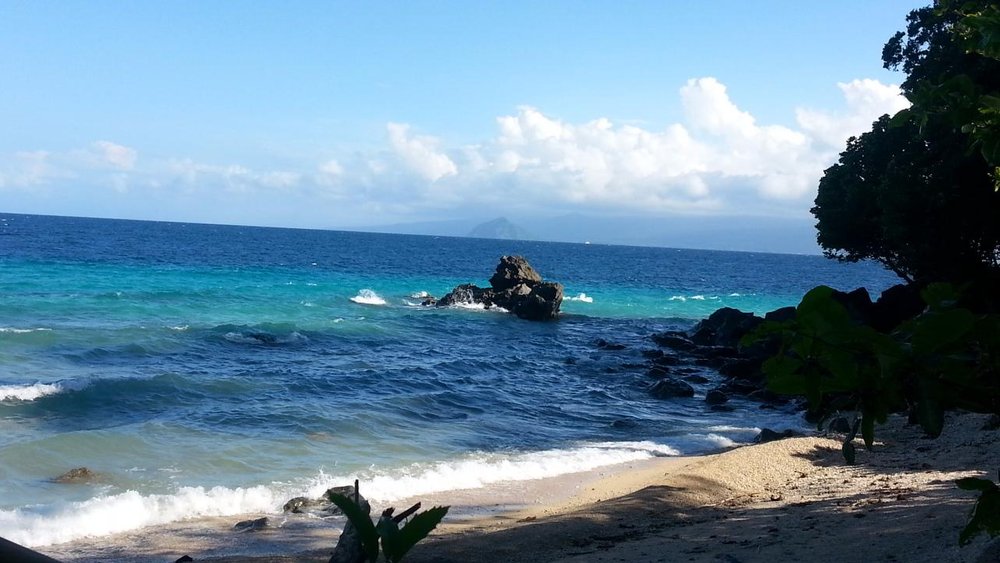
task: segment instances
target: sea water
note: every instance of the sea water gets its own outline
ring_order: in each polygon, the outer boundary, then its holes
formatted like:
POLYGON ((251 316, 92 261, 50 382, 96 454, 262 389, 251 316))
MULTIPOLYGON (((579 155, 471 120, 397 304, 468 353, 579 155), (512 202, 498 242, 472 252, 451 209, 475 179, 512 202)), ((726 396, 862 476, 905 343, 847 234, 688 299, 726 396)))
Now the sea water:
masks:
POLYGON ((376 502, 519 480, 531 480, 657 456, 700 453, 751 440, 759 427, 799 425, 797 415, 735 399, 733 412, 714 412, 701 400, 718 375, 693 399, 661 400, 650 397, 640 351, 655 347, 648 337, 657 331, 685 329, 722 306, 760 313, 796 303, 806 290, 820 283, 847 290, 864 285, 875 295, 898 280, 873 264, 840 264, 821 257, 633 247, 69 218, 0 214, 0 536, 34 547, 199 517, 281 512, 282 503, 295 496, 319 496, 326 488, 362 479, 365 495, 376 502), (465 282, 485 286, 501 255, 523 254, 545 278, 565 284, 564 312, 556 322, 527 322, 501 312, 471 308, 429 308, 420 303, 465 282), (55 483, 53 478, 74 467, 88 467, 97 477, 83 484, 55 483), (623 344, 624 350, 603 350, 598 340, 623 344))

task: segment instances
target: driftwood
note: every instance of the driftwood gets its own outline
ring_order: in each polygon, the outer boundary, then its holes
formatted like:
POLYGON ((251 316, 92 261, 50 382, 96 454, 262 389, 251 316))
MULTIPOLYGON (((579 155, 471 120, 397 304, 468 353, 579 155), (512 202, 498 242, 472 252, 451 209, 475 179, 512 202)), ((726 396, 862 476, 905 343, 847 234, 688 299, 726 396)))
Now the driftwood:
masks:
MULTIPOLYGON (((360 533, 349 518, 328 563, 364 563, 366 558, 360 533)), ((385 519, 390 519, 397 524, 414 514, 421 507, 422 503, 418 502, 409 508, 394 516, 395 507, 389 507, 382 512, 380 520, 385 519)), ((370 505, 359 493, 359 481, 355 480, 354 488, 355 494, 353 499, 355 504, 360 507, 365 514, 370 514, 370 505)))

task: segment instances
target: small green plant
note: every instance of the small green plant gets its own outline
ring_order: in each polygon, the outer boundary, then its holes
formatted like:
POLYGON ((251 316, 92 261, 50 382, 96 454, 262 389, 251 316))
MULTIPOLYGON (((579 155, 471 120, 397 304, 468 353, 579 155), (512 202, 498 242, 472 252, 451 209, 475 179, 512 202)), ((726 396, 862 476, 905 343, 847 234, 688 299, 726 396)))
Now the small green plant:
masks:
MULTIPOLYGON (((357 528, 361 539, 363 553, 367 562, 374 563, 378 560, 380 549, 388 563, 399 563, 408 551, 421 540, 428 536, 433 529, 441 522, 449 510, 449 506, 435 507, 418 514, 413 514, 422 506, 419 502, 396 516, 393 507, 386 508, 376 524, 360 507, 357 498, 352 500, 345 496, 335 493, 329 495, 330 500, 341 509, 350 522, 357 528), (399 523, 408 518, 410 519, 400 528, 399 523)), ((355 491, 357 497, 358 485, 356 480, 355 491)))

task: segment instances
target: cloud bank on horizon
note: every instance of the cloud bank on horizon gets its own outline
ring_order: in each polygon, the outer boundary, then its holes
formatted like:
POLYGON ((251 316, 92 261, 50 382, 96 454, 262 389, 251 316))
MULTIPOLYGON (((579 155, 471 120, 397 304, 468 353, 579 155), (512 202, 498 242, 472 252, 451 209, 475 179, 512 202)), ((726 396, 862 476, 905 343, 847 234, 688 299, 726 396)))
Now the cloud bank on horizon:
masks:
POLYGON ((552 116, 551 108, 519 107, 514 114, 496 117, 496 135, 475 143, 451 144, 408 123, 386 123, 384 146, 280 169, 261 169, 250 163, 201 162, 186 156, 145 155, 142 147, 128 147, 110 140, 96 140, 89 146, 64 151, 28 150, 0 156, 0 192, 21 211, 129 217, 124 210, 145 209, 137 218, 326 227, 346 227, 461 215, 540 215, 572 212, 806 216, 823 170, 833 163, 849 137, 863 133, 883 113, 893 114, 909 105, 896 86, 865 78, 837 84, 845 101, 842 109, 794 108, 795 127, 762 124, 730 97, 724 84, 712 76, 688 80, 678 91, 685 119, 661 128, 617 123, 602 117, 574 124, 552 116))

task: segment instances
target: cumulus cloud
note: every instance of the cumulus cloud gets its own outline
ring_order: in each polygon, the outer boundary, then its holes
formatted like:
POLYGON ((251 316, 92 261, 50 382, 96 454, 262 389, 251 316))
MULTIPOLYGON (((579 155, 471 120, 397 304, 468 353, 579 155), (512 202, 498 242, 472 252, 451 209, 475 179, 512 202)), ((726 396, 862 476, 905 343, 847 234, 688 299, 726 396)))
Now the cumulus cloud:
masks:
POLYGON ((428 181, 433 182, 447 176, 451 176, 457 174, 457 168, 454 162, 445 154, 437 150, 438 141, 431 137, 410 135, 408 124, 388 123, 387 128, 391 148, 405 166, 412 170, 428 181))
POLYGON ((338 213, 327 224, 367 224, 442 215, 461 208, 552 213, 571 211, 736 213, 761 212, 806 213, 822 171, 832 163, 848 137, 865 132, 880 114, 896 112, 908 105, 896 86, 863 79, 837 85, 845 102, 840 110, 794 109, 790 125, 765 124, 731 98, 725 85, 714 77, 691 78, 677 90, 684 119, 658 127, 643 127, 602 117, 580 122, 566 121, 542 109, 526 105, 495 119, 495 133, 488 138, 453 147, 428 134, 417 134, 408 123, 387 123, 384 147, 301 162, 277 170, 239 163, 217 164, 186 158, 138 158, 137 150, 106 140, 64 153, 39 151, 0 155, 0 188, 55 186, 60 178, 74 178, 66 186, 90 185, 121 191, 140 186, 183 195, 215 194, 223 201, 242 201, 247 206, 273 206, 275 201, 315 213, 338 213))
POLYGON ((135 165, 137 158, 137 151, 128 147, 108 141, 96 141, 93 146, 101 160, 110 165, 123 170, 131 170, 135 165))
POLYGON ((846 112, 836 113, 800 108, 796 110, 796 121, 803 131, 819 142, 835 148, 842 148, 849 137, 855 136, 868 130, 872 122, 885 113, 892 115, 909 106, 909 101, 902 95, 897 85, 885 85, 873 79, 857 79, 847 83, 837 83, 838 87, 843 93, 847 106, 846 112))

